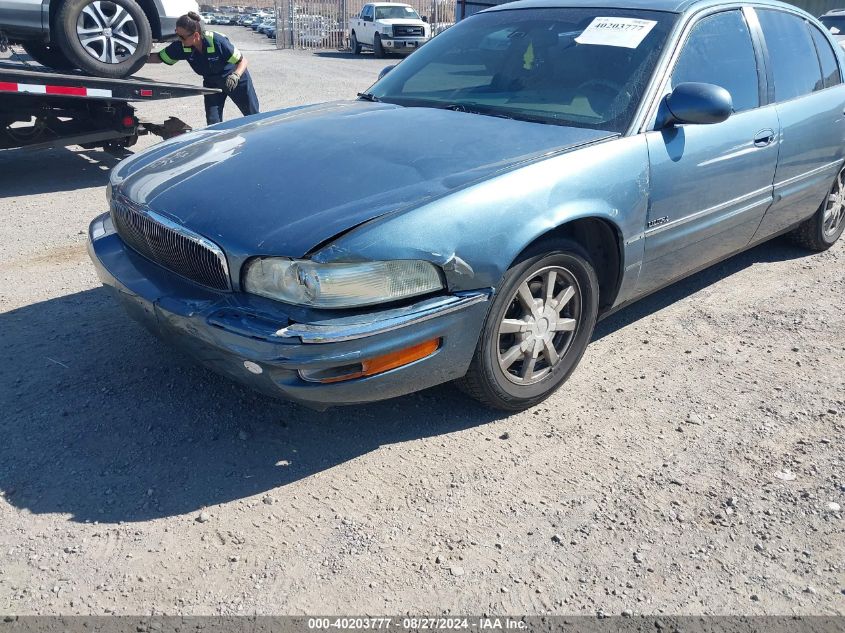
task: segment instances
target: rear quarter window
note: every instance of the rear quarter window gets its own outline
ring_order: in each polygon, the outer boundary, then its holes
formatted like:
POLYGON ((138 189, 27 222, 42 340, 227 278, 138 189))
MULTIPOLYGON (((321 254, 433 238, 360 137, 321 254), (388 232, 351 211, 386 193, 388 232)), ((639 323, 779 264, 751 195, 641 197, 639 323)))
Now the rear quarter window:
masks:
POLYGON ((833 50, 827 38, 814 25, 808 24, 818 55, 822 73, 823 84, 822 88, 827 88, 841 83, 841 79, 840 70, 833 50))

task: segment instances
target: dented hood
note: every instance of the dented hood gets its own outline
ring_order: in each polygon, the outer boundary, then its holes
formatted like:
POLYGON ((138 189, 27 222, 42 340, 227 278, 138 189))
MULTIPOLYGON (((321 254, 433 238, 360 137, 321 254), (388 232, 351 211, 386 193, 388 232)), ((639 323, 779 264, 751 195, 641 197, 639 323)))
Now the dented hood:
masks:
POLYGON ((302 256, 319 244, 359 224, 389 212, 410 208, 536 158, 610 136, 607 132, 532 123, 438 109, 407 107, 353 100, 262 115, 241 122, 233 121, 158 145, 120 164, 111 176, 116 192, 161 214, 214 241, 233 254, 302 256))

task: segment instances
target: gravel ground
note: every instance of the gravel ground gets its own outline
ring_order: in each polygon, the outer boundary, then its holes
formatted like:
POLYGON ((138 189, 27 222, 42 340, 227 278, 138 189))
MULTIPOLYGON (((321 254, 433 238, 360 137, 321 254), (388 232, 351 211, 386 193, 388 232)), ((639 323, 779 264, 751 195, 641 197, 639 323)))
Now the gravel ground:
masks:
MULTIPOLYGON (((24 614, 442 613, 843 614, 845 610, 845 446, 845 359, 845 240, 824 254, 810 255, 778 239, 670 287, 602 322, 580 367, 561 392, 534 409, 512 416, 481 409, 449 385, 389 402, 317 413, 246 390, 176 354, 127 318, 100 287, 84 248, 87 223, 104 209, 103 185, 115 160, 105 153, 78 149, 0 154, 0 540, 0 612, 24 614)), ((331 52, 320 54, 273 50, 267 40, 231 26, 236 42, 249 58, 263 109, 348 97, 369 86, 386 62, 331 52)), ((155 120, 173 114, 194 125, 203 125, 200 98, 144 104, 141 114, 155 120)), ((162 79, 197 83, 184 65, 147 67, 141 74, 162 79)))

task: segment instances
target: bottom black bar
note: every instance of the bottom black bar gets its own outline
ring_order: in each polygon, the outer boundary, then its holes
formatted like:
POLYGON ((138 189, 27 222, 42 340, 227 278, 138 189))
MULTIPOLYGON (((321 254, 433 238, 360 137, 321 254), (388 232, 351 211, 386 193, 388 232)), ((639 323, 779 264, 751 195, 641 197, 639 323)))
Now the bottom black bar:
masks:
POLYGON ((845 616, 689 616, 667 617, 634 616, 630 617, 548 616, 313 616, 221 616, 217 617, 141 616, 18 616, 0 616, 0 633, 125 633, 282 633, 306 631, 433 631, 438 633, 456 631, 506 631, 578 633, 845 633, 845 616))

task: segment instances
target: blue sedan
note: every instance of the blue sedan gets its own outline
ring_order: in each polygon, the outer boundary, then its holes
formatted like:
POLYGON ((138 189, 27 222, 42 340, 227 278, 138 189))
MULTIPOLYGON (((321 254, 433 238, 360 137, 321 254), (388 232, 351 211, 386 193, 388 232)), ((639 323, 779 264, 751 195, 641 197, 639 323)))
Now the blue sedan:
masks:
POLYGON ((507 410, 530 408, 560 387, 582 358, 598 319, 680 278, 784 232, 811 250, 827 250, 845 228, 845 86, 842 81, 843 52, 814 18, 790 5, 766 0, 741 4, 707 0, 598 0, 588 8, 573 0, 526 0, 478 13, 447 30, 387 73, 358 99, 266 113, 218 125, 170 140, 126 160, 113 171, 108 191, 110 209, 91 223, 89 251, 100 278, 136 319, 217 371, 263 391, 321 408, 393 397, 454 380, 483 404, 507 410))

